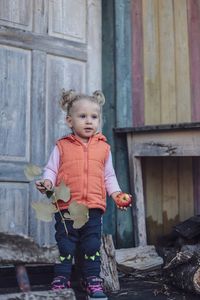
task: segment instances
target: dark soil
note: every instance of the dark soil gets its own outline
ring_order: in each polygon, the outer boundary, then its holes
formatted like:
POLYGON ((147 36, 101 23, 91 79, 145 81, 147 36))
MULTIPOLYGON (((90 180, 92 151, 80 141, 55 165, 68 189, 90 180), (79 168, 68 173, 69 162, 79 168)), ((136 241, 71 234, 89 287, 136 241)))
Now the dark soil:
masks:
MULTIPOLYGON (((107 294, 109 300, 196 300, 200 299, 200 295, 196 295, 189 293, 187 293, 167 284, 163 277, 160 271, 143 274, 127 275, 119 274, 120 286, 120 291, 109 293, 107 294)), ((52 279, 53 274, 53 270, 52 266, 48 266, 44 267, 27 267, 31 283, 32 290, 46 290, 50 289, 50 283, 52 279)), ((1 294, 10 293, 15 293, 19 291, 15 277, 15 271, 13 267, 8 267, 6 268, 0 268, 0 300, 1 298, 1 294)), ((77 300, 85 300, 86 296, 84 292, 80 290, 78 283, 75 277, 72 282, 72 287, 75 292, 77 300)))

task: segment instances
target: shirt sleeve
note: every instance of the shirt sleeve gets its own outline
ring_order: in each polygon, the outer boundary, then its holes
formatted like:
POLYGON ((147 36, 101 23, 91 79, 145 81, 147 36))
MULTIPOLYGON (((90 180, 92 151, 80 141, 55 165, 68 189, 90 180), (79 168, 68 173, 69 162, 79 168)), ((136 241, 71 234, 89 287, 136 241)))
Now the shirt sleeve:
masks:
POLYGON ((43 179, 47 179, 51 181, 54 187, 55 185, 57 176, 60 162, 60 155, 59 150, 57 146, 55 146, 49 158, 48 162, 44 168, 43 179))
POLYGON ((110 151, 109 154, 107 161, 106 159, 104 175, 106 189, 108 193, 109 196, 114 192, 120 191, 121 193, 121 190, 118 183, 115 172, 113 166, 112 159, 112 155, 110 151))

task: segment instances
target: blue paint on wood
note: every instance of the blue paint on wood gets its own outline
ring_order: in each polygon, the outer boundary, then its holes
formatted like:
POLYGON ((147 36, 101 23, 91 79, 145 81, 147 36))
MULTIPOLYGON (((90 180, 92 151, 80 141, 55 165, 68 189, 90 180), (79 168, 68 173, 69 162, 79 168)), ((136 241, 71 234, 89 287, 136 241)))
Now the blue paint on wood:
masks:
MULTIPOLYGON (((102 0, 102 31, 103 35, 102 48, 102 77, 103 91, 106 97, 106 102, 103 113, 104 117, 104 122, 103 131, 112 147, 113 161, 119 183, 123 191, 130 192, 129 175, 128 157, 126 141, 126 136, 122 135, 118 136, 113 134, 113 128, 117 126, 124 127, 132 126, 131 91, 131 33, 131 2, 128 0, 120 1, 102 0)), ((108 204, 107 211, 104 217, 104 224, 103 228, 105 233, 112 233, 116 248, 129 247, 134 245, 133 236, 133 229, 132 214, 130 209, 126 212, 122 212, 118 210, 112 200, 108 199, 108 204)))

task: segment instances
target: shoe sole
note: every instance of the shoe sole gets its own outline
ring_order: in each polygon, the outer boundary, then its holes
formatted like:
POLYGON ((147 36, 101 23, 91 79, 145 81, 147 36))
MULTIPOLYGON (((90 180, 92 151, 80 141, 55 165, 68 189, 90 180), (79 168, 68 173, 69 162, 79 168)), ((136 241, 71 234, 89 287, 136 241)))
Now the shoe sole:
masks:
POLYGON ((108 298, 107 297, 99 298, 94 298, 89 296, 88 295, 86 299, 89 300, 108 300, 108 298))

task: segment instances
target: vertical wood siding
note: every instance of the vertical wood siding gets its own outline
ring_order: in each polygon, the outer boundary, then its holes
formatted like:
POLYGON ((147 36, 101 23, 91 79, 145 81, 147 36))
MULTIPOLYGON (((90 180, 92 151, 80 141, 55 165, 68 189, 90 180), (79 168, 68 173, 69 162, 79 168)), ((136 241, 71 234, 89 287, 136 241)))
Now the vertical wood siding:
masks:
MULTIPOLYGON (((200 121, 200 67, 199 69, 200 63, 200 0, 187 0, 188 18, 189 43, 190 62, 191 92, 192 114, 192 121, 200 121)), ((200 212, 200 170, 200 158, 194 158, 193 161, 193 167, 194 189, 194 197, 195 211, 198 215, 200 212)))
MULTIPOLYGON (((200 70, 198 66, 200 65, 200 0, 143 0, 141 1, 133 0, 132 11, 132 43, 133 50, 132 54, 133 92, 133 125, 140 125, 144 122, 145 125, 156 124, 175 123, 196 121, 200 121, 200 107, 199 103, 200 95, 200 70), (142 82, 138 83, 138 77, 142 82)), ((173 225, 193 215, 194 213, 193 180, 193 169, 192 158, 146 158, 143 162, 147 226, 147 232, 149 241, 155 241, 158 235, 169 233, 173 225)), ((196 182, 200 182, 199 172, 197 170, 200 164, 198 159, 197 167, 195 169, 196 182)), ((200 191, 196 183, 195 193, 195 197, 200 196, 200 191)), ((196 202, 195 207, 199 206, 196 202)))
POLYGON ((133 0, 132 3, 132 79, 133 77, 132 84, 132 95, 133 101, 132 99, 133 115, 133 125, 135 126, 144 125, 144 97, 143 74, 143 41, 142 36, 143 38, 142 27, 142 0, 133 0))

